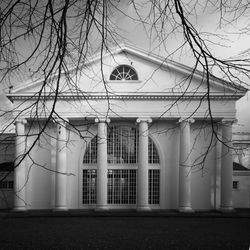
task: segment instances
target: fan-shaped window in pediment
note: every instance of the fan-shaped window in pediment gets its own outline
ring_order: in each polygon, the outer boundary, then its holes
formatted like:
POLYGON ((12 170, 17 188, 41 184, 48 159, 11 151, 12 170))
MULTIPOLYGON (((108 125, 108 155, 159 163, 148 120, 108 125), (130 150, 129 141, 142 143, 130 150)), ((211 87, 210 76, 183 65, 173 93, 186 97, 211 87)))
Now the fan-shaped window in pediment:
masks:
POLYGON ((134 80, 138 80, 138 76, 136 72, 131 66, 127 65, 121 65, 114 69, 110 76, 110 80, 116 80, 118 81, 123 80, 127 81, 134 80))

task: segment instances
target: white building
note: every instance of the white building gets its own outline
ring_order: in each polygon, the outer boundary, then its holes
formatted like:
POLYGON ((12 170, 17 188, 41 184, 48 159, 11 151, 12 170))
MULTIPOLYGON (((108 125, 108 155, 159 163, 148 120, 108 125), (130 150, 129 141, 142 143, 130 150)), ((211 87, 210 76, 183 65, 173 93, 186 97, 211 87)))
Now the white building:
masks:
POLYGON ((233 133, 233 143, 234 147, 233 162, 233 203, 234 207, 239 208, 250 208, 250 133, 244 132, 233 133))
MULTIPOLYGON (((56 89, 56 76, 38 97, 37 91, 41 88, 43 81, 34 82, 25 86, 17 87, 7 96, 22 113, 15 122, 17 136, 15 145, 16 165, 14 172, 14 210, 41 209, 65 210, 70 209, 93 209, 97 210, 116 209, 136 209, 140 211, 155 209, 176 209, 183 211, 221 209, 227 211, 233 210, 232 199, 233 160, 231 151, 232 127, 236 115, 235 102, 246 94, 246 89, 237 85, 232 86, 220 79, 211 76, 208 95, 208 87, 202 72, 196 71, 189 77, 193 69, 172 61, 166 61, 159 57, 129 46, 121 46, 102 56, 103 76, 100 69, 101 62, 100 55, 93 58, 84 66, 83 73, 78 81, 79 93, 73 90, 61 80, 55 108, 54 121, 50 120, 44 132, 43 129, 54 103, 55 92, 51 93, 51 89, 56 89), (28 154, 19 165, 19 160, 25 152, 28 154), (37 101, 36 109, 29 106, 37 101), (38 141, 36 140, 38 133, 42 133, 38 141), (216 139, 215 134, 221 139, 222 143, 216 139), (105 87, 102 79, 106 81, 105 87)), ((76 82, 75 70, 70 70, 72 83, 76 82)))

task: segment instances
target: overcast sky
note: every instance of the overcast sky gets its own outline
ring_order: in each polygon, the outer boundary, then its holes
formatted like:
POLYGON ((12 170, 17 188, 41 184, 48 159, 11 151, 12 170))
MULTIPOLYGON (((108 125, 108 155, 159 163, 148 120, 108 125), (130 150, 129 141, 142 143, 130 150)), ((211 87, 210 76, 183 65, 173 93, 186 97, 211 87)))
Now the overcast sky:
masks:
MULTIPOLYGON (((217 34, 221 37, 211 36, 207 37, 214 43, 209 43, 209 47, 215 55, 221 58, 225 58, 238 57, 244 52, 249 50, 250 36, 247 32, 243 32, 244 27, 249 25, 247 16, 243 15, 234 23, 229 23, 223 22, 220 26, 220 13, 214 9, 216 8, 208 4, 205 9, 204 6, 203 1, 196 1, 201 4, 196 8, 196 15, 190 16, 190 20, 192 23, 199 31, 209 33, 217 34)), ((161 55, 167 56, 167 52, 161 46, 158 50, 157 47, 158 41, 153 42, 148 39, 148 33, 143 29, 141 24, 128 17, 138 18, 134 10, 133 6, 129 5, 129 0, 120 1, 120 10, 128 15, 128 16, 118 12, 116 16, 115 21, 121 29, 125 37, 132 43, 147 50, 150 50, 161 55)), ((250 112, 249 114, 250 107, 249 92, 247 95, 237 102, 237 116, 238 122, 235 126, 235 132, 250 132, 250 112)), ((181 34, 177 34, 167 41, 167 45, 166 46, 169 53, 173 52, 180 44, 180 40, 181 34)), ((181 51, 173 56, 173 59, 188 65, 190 65, 194 62, 187 56, 181 51)), ((226 18, 231 21, 232 15, 227 14, 226 18)), ((144 12, 147 13, 146 7, 144 12)))
MULTIPOLYGON (((208 44, 211 51, 218 57, 225 58, 234 57, 249 49, 249 34, 242 32, 242 28, 248 25, 247 19, 244 15, 238 19, 237 23, 219 25, 220 17, 220 13, 211 5, 206 5, 205 9, 203 3, 208 1, 196 1, 200 4, 196 6, 195 11, 196 9, 195 15, 189 16, 189 19, 198 31, 209 33, 218 34, 221 38, 209 35, 206 38, 211 41, 208 44)), ((121 11, 114 10, 114 14, 111 20, 116 24, 120 34, 126 38, 126 42, 128 41, 136 46, 166 57, 178 48, 182 41, 182 35, 178 33, 174 34, 164 42, 165 48, 157 46, 160 40, 154 39, 156 33, 152 32, 151 42, 149 38, 150 34, 149 31, 152 26, 145 24, 147 32, 140 22, 134 20, 139 18, 138 17, 133 6, 129 4, 130 0, 121 0, 117 8, 121 11)), ((236 128, 240 131, 250 131, 250 115, 246 115, 246 113, 250 108, 250 102, 249 100, 248 95, 239 101, 237 107, 239 124, 236 128), (249 124, 246 126, 241 126, 241 124, 249 124)), ((171 58, 175 60, 191 66, 193 61, 185 49, 174 54, 171 58)), ((141 5, 141 17, 144 17, 150 12, 146 5, 141 5)), ((138 2, 144 3, 145 0, 137 1, 138 2)), ((231 16, 227 14, 226 18, 231 18, 231 16)), ((165 29, 169 29, 166 23, 165 29)), ((191 1, 189 0, 183 0, 182 2, 187 1, 191 1)), ((121 43, 124 39, 120 39, 121 43)))

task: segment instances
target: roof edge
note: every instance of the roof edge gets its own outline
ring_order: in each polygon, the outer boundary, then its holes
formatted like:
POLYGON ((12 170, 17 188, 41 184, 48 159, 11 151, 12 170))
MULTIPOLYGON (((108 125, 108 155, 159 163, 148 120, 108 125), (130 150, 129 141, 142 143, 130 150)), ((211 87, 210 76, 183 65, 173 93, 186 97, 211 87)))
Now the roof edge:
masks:
MULTIPOLYGON (((204 73, 198 69, 193 72, 194 69, 188 66, 166 58, 160 56, 129 44, 121 43, 123 44, 118 45, 105 52, 102 56, 103 59, 110 55, 120 54, 118 53, 126 52, 157 64, 163 67, 170 68, 174 70, 188 75, 192 72, 195 77, 201 79, 205 79, 204 73)), ((244 96, 248 89, 238 84, 229 82, 210 74, 210 78, 214 83, 224 87, 228 89, 234 90, 237 92, 242 92, 241 97, 244 96)), ((21 86, 20 85, 13 89, 12 93, 16 93, 28 88, 32 86, 35 86, 44 81, 44 79, 36 79, 38 80, 31 81, 21 86)), ((101 51, 88 58, 88 60, 81 68, 86 67, 91 64, 99 60, 101 56, 101 51)), ((80 68, 74 67, 67 71, 67 74, 72 73, 80 68)), ((49 78, 49 80, 52 78, 57 77, 58 73, 56 73, 49 78)), ((65 75, 66 73, 65 71, 60 74, 65 75)))

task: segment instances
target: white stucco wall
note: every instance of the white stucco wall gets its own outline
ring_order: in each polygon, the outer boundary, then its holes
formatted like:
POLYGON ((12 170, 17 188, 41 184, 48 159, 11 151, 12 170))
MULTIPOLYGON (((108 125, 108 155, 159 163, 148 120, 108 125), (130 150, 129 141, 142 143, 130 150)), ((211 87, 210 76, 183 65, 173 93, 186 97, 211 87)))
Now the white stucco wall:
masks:
MULTIPOLYGON (((14 162, 15 157, 14 156, 14 152, 13 135, 10 134, 5 136, 5 138, 0 138, 2 139, 2 143, 0 145, 0 163, 13 162, 14 162)), ((14 198, 13 189, 12 189, 6 188, 8 189, 0 189, 0 209, 3 208, 9 208, 13 207, 13 202, 14 198)), ((0 171, 0 180, 9 181, 13 181, 13 172, 5 171, 0 171)))
MULTIPOLYGON (((43 136, 39 142, 34 148, 31 153, 32 159, 39 165, 33 165, 29 167, 31 162, 27 159, 27 197, 28 209, 49 209, 53 208, 55 192, 55 174, 53 171, 55 168, 55 144, 54 140, 51 136, 55 135, 54 127, 50 126, 47 136, 43 136)), ((179 129, 176 121, 172 121, 164 121, 154 122, 150 127, 149 133, 158 148, 161 162, 161 209, 178 209, 178 190, 179 180, 178 176, 179 170, 179 129)), ((87 143, 89 142, 91 137, 96 134, 96 126, 95 124, 90 128, 91 134, 84 132, 88 129, 85 125, 78 126, 79 131, 83 131, 82 136, 87 137, 86 140, 80 138, 80 135, 68 130, 67 159, 68 174, 70 174, 67 178, 67 190, 68 208, 73 209, 84 208, 81 204, 82 186, 82 162, 87 143)), ((213 148, 208 155, 203 169, 194 168, 192 172, 192 203, 194 210, 211 209, 213 206, 211 199, 214 188, 211 183, 215 161, 215 152, 213 148)), ((191 125, 192 148, 191 157, 193 161, 200 155, 209 143, 209 135, 210 128, 206 127, 201 130, 199 121, 191 125)), ((126 125, 134 126, 136 124, 132 121, 126 125)), ((33 138, 30 138, 30 144, 33 138)), ((119 125, 118 121, 115 125, 119 125)), ((119 123, 124 125, 124 122, 119 123)))
POLYGON ((250 175, 249 171, 234 171, 233 177, 233 181, 237 181, 239 182, 238 186, 239 185, 238 189, 233 189, 233 204, 235 208, 250 208, 250 175))
MULTIPOLYGON (((38 141, 32 149, 30 153, 30 157, 26 157, 26 169, 27 183, 26 187, 27 209, 47 209, 53 207, 54 187, 54 176, 55 164, 56 163, 52 164, 53 158, 53 146, 54 129, 50 127, 46 131, 47 134, 43 133, 38 141)), ((34 136, 29 136, 27 142, 28 148, 31 147, 39 132, 39 126, 42 126, 34 123, 30 132, 34 136)), ((31 129, 27 126, 26 130, 31 129)))
MULTIPOLYGON (((97 98, 84 99, 92 96, 86 95, 81 98, 77 95, 77 100, 68 98, 67 94, 68 89, 62 79, 60 91, 66 95, 56 101, 55 110, 58 115, 69 120, 74 125, 78 125, 79 132, 85 137, 91 135, 86 133, 90 127, 93 136, 96 132, 96 125, 88 126, 85 119, 89 118, 92 123, 95 117, 108 116, 113 124, 122 120, 128 122, 134 127, 137 117, 149 117, 153 119, 149 132, 157 145, 161 156, 161 208, 174 209, 178 208, 179 164, 179 129, 177 123, 179 118, 185 118, 191 116, 197 120, 191 127, 191 161, 195 163, 199 156, 204 153, 210 142, 211 128, 203 125, 202 121, 209 120, 208 103, 205 99, 201 102, 201 97, 207 90, 206 83, 199 78, 194 77, 191 82, 183 80, 187 77, 182 70, 171 70, 167 67, 162 68, 160 64, 154 63, 147 57, 143 58, 132 53, 121 53, 105 57, 103 63, 104 77, 107 81, 107 87, 111 95, 116 96, 117 93, 127 98, 105 100, 106 94, 100 73, 100 61, 95 61, 85 67, 77 83, 79 88, 84 92, 92 92, 92 95, 101 95, 97 98), (132 65, 138 73, 140 80, 128 82, 124 81, 116 82, 109 81, 109 76, 113 69, 120 64, 132 65), (184 90, 192 94, 187 98, 181 98, 177 101, 175 94, 183 93, 184 90), (132 98, 134 94, 144 95, 144 99, 138 98, 132 98), (165 98, 164 94, 169 96, 165 98)), ((27 159, 27 195, 28 209, 54 208, 55 196, 56 136, 55 129, 51 123, 44 134, 30 153, 31 157, 36 163, 32 165, 31 159, 27 159)), ((81 207, 81 176, 83 155, 90 138, 85 140, 80 138, 79 134, 68 131, 73 129, 68 127, 67 160, 68 171, 67 182, 68 207, 73 209, 81 207)), ((194 209, 213 209, 214 191, 215 186, 214 170, 216 163, 214 142, 208 153, 202 169, 194 168, 192 172, 192 203, 194 209)), ((234 98, 236 94, 233 89, 228 88, 218 82, 211 83, 210 94, 214 95, 210 103, 210 107, 214 119, 220 120, 224 118, 235 119, 236 110, 234 98), (217 99, 217 94, 221 95, 217 99)), ((32 95, 37 92, 41 83, 39 81, 15 92, 14 105, 18 110, 23 111, 22 118, 28 119, 36 114, 32 113, 31 108, 26 109, 29 105, 36 103, 36 99, 29 99, 28 94, 32 95)), ((46 119, 54 101, 52 97, 38 102, 38 108, 33 111, 40 110, 38 120, 46 119)), ((32 129, 29 134, 39 134, 38 123, 27 124, 27 131, 31 125, 32 129)), ((32 145, 34 137, 28 137, 28 144, 32 145)), ((72 82, 76 79, 72 70, 72 82)), ((48 93, 52 90, 47 88, 48 93)))

